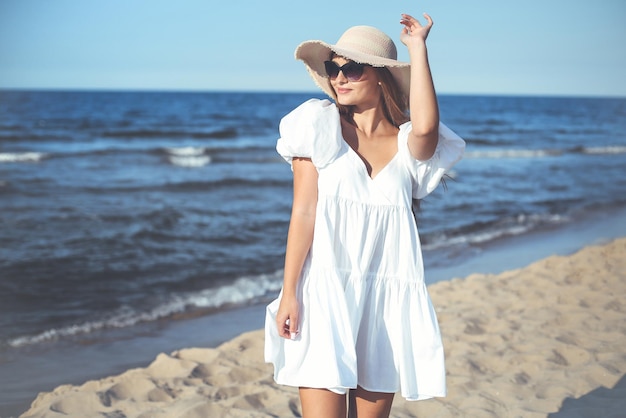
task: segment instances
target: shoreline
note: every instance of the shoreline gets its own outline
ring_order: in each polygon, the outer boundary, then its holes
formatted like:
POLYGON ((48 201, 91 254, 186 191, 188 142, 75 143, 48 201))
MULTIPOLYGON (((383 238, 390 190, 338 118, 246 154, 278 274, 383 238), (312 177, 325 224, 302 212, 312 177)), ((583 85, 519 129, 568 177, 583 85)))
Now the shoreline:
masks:
MULTIPOLYGON (((144 324, 134 327, 131 334, 128 330, 104 332, 97 341, 61 341, 13 353, 0 366, 0 374, 8 377, 2 385, 3 399, 0 399, 0 417, 16 416, 26 410, 38 392, 50 391, 62 384, 80 384, 86 381, 120 373, 130 368, 145 367, 161 352, 169 353, 184 347, 214 347, 243 333, 263 327, 265 303, 196 318, 144 324)), ((495 274, 519 268, 553 254, 568 255, 586 246, 602 243, 626 235, 626 208, 610 211, 610 216, 599 216, 574 222, 557 229, 503 239, 497 245, 484 247, 481 252, 452 267, 427 269, 428 287, 438 282, 477 274, 495 274)))
MULTIPOLYGON (((622 354, 626 340, 626 326, 623 320, 626 313, 626 236, 602 245, 588 246, 571 255, 553 255, 524 267, 495 274, 475 274, 429 285, 429 290, 440 322, 446 353, 448 397, 410 403, 396 395, 391 416, 484 417, 520 416, 528 417, 615 416, 626 407, 626 357, 622 354)), ((272 366, 263 362, 263 329, 245 333, 215 348, 190 348, 159 355, 148 367, 128 370, 122 374, 84 383, 80 386, 62 385, 52 392, 40 394, 23 418, 66 416, 73 417, 101 415, 114 413, 129 417, 212 416, 245 417, 300 416, 297 389, 276 385, 272 378, 272 366)))
MULTIPOLYGON (((447 267, 426 268, 426 279, 428 285, 441 281, 478 273, 483 274, 497 274, 505 271, 524 267, 532 263, 552 255, 570 255, 588 246, 605 243, 614 239, 626 236, 626 206, 610 208, 598 208, 582 216, 574 216, 571 221, 559 226, 554 226, 548 229, 532 231, 521 235, 508 237, 497 240, 482 247, 480 252, 471 254, 466 259, 447 267)), ((427 252, 424 257, 427 262, 427 252)))

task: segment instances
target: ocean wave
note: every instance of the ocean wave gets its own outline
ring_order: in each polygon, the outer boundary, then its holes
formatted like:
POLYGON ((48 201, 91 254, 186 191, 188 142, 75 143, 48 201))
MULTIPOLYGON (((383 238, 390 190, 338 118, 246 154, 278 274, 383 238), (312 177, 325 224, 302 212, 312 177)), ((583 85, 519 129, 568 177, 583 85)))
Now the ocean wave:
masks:
POLYGON ((506 140, 500 139, 497 140, 480 137, 465 137, 464 139, 473 146, 478 146, 476 145, 491 147, 504 147, 509 146, 511 142, 506 140))
POLYGON ((177 156, 196 156, 203 155, 207 149, 203 147, 195 147, 187 146, 189 147, 171 148, 166 148, 166 151, 170 154, 177 156))
POLYGON ((171 164, 182 167, 201 167, 211 163, 212 159, 211 156, 206 154, 206 148, 202 147, 195 147, 187 146, 189 147, 171 148, 165 148, 168 154, 168 160, 171 164))
POLYGON ((169 159, 170 163, 176 166, 183 167, 202 167, 212 162, 210 156, 170 156, 169 159))
POLYGON ((0 133, 0 143, 7 142, 21 142, 26 141, 33 142, 31 141, 50 142, 63 140, 66 138, 64 136, 56 135, 49 133, 41 134, 30 132, 15 131, 18 133, 10 134, 0 133))
POLYGON ((17 337, 8 341, 8 345, 15 348, 48 342, 107 329, 124 328, 129 327, 142 323, 154 321, 199 310, 212 311, 259 302, 272 293, 276 293, 282 286, 282 270, 271 274, 267 274, 251 277, 242 277, 227 285, 217 288, 211 288, 187 294, 172 295, 169 300, 158 306, 147 311, 141 312, 129 307, 124 307, 113 313, 105 319, 86 322, 47 330, 35 335, 17 337))
POLYGON ((200 131, 187 131, 151 129, 121 130, 115 130, 103 132, 101 135, 108 138, 127 138, 144 139, 167 138, 178 138, 201 139, 228 139, 235 138, 239 135, 235 128, 224 128, 208 132, 200 131))
POLYGON ((498 149, 496 150, 490 150, 468 151, 465 153, 464 158, 490 158, 494 159, 505 158, 534 158, 563 155, 563 151, 550 149, 538 149, 534 150, 530 149, 498 149))
POLYGON ((605 145, 607 146, 587 147, 575 147, 568 149, 506 149, 502 148, 498 149, 483 149, 465 152, 464 158, 488 158, 492 159, 509 158, 536 158, 560 156, 566 154, 578 154, 597 155, 626 154, 626 145, 605 145))
POLYGON ((132 143, 124 145, 119 145, 111 143, 92 143, 81 146, 69 146, 64 149, 56 148, 53 154, 30 151, 11 153, 0 153, 0 155, 12 156, 41 154, 43 158, 65 159, 72 158, 97 158, 114 156, 147 155, 154 156, 166 159, 171 156, 182 157, 195 157, 209 154, 212 162, 223 155, 226 160, 263 162, 262 156, 268 153, 275 154, 274 143, 260 143, 256 141, 243 139, 234 141, 223 141, 208 143, 203 143, 199 145, 188 145, 177 147, 171 147, 147 143, 132 143), (236 155, 238 158, 230 158, 230 154, 236 155))
POLYGON ((44 159, 47 155, 46 153, 36 152, 19 152, 17 153, 0 153, 0 163, 17 163, 21 162, 32 163, 36 163, 44 159))
POLYGON ((456 234, 452 231, 446 234, 440 234, 436 236, 425 237, 425 242, 422 248, 429 251, 448 247, 472 245, 480 245, 487 244, 501 238, 520 235, 527 233, 543 226, 563 224, 570 220, 569 216, 558 214, 519 214, 519 215, 499 220, 490 225, 481 225, 472 232, 471 227, 466 230, 456 234))
POLYGON ((590 154, 594 155, 603 154, 622 154, 626 153, 626 146, 620 145, 614 145, 610 146, 590 147, 582 148, 581 152, 585 154, 590 154))
POLYGON ((79 190, 89 193, 120 192, 124 193, 157 191, 172 192, 179 192, 183 193, 197 191, 206 192, 212 190, 241 187, 246 188, 256 188, 261 189, 278 187, 279 188, 289 187, 291 184, 291 179, 287 177, 278 180, 261 178, 257 179, 228 177, 214 180, 171 182, 159 184, 139 185, 101 185, 93 186, 91 185, 83 187, 79 190))

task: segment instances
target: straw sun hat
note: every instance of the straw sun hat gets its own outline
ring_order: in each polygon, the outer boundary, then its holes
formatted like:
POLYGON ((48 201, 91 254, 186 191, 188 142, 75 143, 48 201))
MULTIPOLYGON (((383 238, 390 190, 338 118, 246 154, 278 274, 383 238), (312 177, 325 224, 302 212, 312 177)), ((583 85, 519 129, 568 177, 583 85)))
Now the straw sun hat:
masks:
POLYGON ((391 38, 378 29, 368 26, 354 26, 345 31, 336 44, 332 45, 319 40, 312 40, 301 43, 295 50, 295 58, 303 61, 309 73, 319 87, 331 97, 336 98, 325 70, 324 62, 330 59, 332 52, 347 59, 363 64, 368 64, 374 67, 386 67, 392 74, 405 98, 409 97, 410 63, 397 61, 397 49, 391 38))

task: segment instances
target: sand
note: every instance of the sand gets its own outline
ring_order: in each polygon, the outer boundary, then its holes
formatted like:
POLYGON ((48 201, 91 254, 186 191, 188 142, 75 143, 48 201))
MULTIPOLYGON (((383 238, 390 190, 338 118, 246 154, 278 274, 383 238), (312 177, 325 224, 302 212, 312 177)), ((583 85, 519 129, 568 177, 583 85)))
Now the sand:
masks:
MULTIPOLYGON (((495 275, 474 275, 433 284, 429 290, 438 314, 447 355, 448 397, 410 403, 396 396, 391 416, 397 417, 626 417, 626 237, 604 245, 588 247, 570 256, 552 256, 524 268, 495 275)), ((38 396, 22 417, 186 417, 284 417, 301 416, 296 389, 278 386, 273 382, 271 366, 263 363, 263 332, 259 330, 244 334, 214 349, 192 348, 160 355, 148 367, 129 370, 122 374, 77 386, 65 385, 38 396)))

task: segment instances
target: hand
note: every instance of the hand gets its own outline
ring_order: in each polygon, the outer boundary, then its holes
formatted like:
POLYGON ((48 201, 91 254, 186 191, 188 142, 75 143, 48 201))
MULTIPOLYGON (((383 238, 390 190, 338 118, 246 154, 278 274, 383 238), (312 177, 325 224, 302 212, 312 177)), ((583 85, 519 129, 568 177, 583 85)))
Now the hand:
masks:
POLYGON ((404 27, 401 32, 400 39, 402 43, 408 46, 413 40, 418 40, 425 42, 428 36, 430 30, 433 24, 432 18, 428 14, 424 13, 424 16, 427 21, 427 24, 423 26, 417 19, 407 14, 401 14, 402 18, 400 22, 404 27))
POLYGON ((276 318, 279 336, 288 339, 295 339, 295 338, 299 332, 299 304, 296 298, 283 295, 281 299, 276 318))

